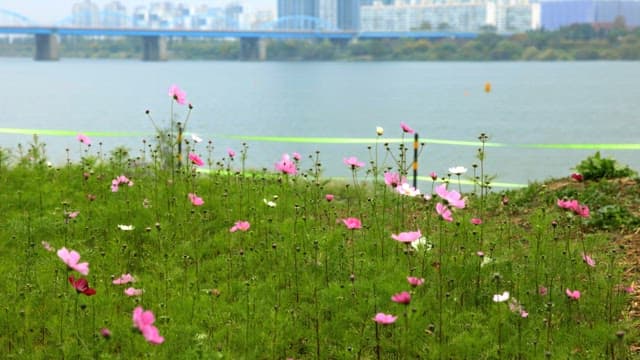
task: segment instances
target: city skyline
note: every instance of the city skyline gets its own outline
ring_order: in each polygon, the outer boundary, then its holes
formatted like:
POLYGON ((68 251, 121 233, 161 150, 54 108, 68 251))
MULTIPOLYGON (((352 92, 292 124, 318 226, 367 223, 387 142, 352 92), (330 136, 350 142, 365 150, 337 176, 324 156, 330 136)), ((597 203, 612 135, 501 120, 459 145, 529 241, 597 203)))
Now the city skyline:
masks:
MULTIPOLYGON (((10 10, 25 16, 38 24, 52 24, 70 16, 74 5, 82 0, 47 0, 46 2, 41 0, 5 0, 0 2, 0 9, 10 10)), ((229 3, 239 3, 253 11, 258 10, 272 10, 275 14, 276 8, 277 0, 181 0, 170 2, 192 5, 224 6, 229 3)), ((152 3, 160 2, 160 0, 136 0, 134 1, 120 1, 126 6, 131 9, 140 5, 148 5, 152 3)), ((101 7, 114 0, 91 0, 101 7)))

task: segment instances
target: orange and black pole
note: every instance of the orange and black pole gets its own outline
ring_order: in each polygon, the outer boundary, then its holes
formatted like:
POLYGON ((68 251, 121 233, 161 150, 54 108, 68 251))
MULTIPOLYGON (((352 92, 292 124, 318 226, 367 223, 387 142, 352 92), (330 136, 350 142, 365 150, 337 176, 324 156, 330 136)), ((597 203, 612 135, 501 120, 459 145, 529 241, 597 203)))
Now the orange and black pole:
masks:
POLYGON ((419 144, 418 140, 419 138, 418 133, 415 133, 414 136, 413 148, 414 152, 414 158, 412 166, 413 170, 413 187, 417 189, 418 166, 418 144, 419 144))

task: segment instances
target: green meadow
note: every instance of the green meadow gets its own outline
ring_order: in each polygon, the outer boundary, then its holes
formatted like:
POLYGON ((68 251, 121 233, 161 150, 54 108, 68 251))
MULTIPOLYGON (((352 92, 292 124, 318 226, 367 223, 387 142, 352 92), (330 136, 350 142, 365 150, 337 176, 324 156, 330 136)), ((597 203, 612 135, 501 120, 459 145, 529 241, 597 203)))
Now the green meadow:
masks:
POLYGON ((212 143, 183 136, 184 126, 174 122, 140 150, 119 148, 107 154, 81 136, 65 165, 53 166, 39 141, 0 151, 1 237, 0 350, 5 358, 30 359, 488 359, 629 359, 638 340, 637 325, 629 315, 636 289, 629 256, 633 245, 622 241, 639 229, 640 188, 635 171, 595 154, 579 164, 567 164, 567 177, 506 191, 493 187, 484 167, 486 136, 478 139, 478 162, 467 169, 434 176, 434 182, 421 183, 419 195, 408 184, 402 194, 395 188, 410 169, 409 150, 404 144, 385 147, 381 132, 370 159, 351 159, 345 153, 346 182, 323 178, 321 153, 291 155, 265 165, 266 170, 244 169, 244 159, 251 156, 246 146, 235 155, 214 147, 212 143), (80 260, 61 255, 62 249, 79 253, 80 260), (114 284, 124 274, 130 274, 134 282, 114 284), (134 308, 150 312, 133 322, 134 308), (581 174, 570 177, 570 168, 581 174), (82 274, 85 261, 89 273, 82 274))

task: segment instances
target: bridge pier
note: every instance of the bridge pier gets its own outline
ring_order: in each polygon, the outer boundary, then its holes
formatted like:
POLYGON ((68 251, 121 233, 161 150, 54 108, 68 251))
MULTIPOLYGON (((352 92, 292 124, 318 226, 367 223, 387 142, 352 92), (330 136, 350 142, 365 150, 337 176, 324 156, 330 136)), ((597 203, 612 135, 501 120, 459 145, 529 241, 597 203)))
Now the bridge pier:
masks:
POLYGON ((154 35, 152 36, 142 36, 143 46, 143 50, 142 61, 167 61, 167 53, 166 38, 159 36, 154 35))
POLYGON ((53 34, 35 34, 35 51, 34 60, 39 61, 55 61, 59 60, 59 44, 58 40, 57 35, 53 34))
POLYGON ((263 61, 267 59, 267 43, 266 39, 255 37, 248 38, 240 38, 240 60, 256 60, 263 61))

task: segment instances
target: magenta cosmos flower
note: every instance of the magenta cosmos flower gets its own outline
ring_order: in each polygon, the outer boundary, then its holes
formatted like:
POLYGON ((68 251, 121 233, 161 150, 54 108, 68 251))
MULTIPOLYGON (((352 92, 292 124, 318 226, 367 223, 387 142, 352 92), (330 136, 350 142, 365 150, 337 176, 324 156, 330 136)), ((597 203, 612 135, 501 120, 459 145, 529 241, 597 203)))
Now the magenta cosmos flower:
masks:
POLYGON ((287 154, 283 154, 281 160, 275 164, 275 166, 276 170, 284 174, 292 175, 296 175, 297 174, 297 170, 295 162, 291 160, 290 156, 287 154))
POLYGON ((581 292, 578 290, 573 290, 573 291, 568 288, 567 288, 565 292, 567 296, 570 300, 579 300, 581 296, 581 292))
POLYGON ((400 122, 400 125, 404 133, 406 133, 413 134, 415 131, 405 123, 404 122, 400 122))
POLYGON ((80 257, 79 253, 73 250, 70 251, 64 247, 57 251, 57 254, 62 261, 71 269, 76 271, 81 274, 86 276, 89 272, 89 264, 86 262, 78 263, 80 257))
POLYGON ((595 267, 596 263, 595 260, 588 255, 584 253, 583 252, 582 257, 583 261, 589 266, 591 267, 595 267))
POLYGON ((247 221, 239 221, 235 223, 233 227, 231 227, 229 231, 231 232, 242 231, 244 232, 249 230, 250 226, 250 223, 247 221))
POLYGON ((584 179, 582 174, 578 173, 572 173, 571 176, 572 179, 578 182, 582 182, 583 180, 584 179))
POLYGON ((390 314, 379 313, 378 312, 372 320, 379 324, 386 325, 394 323, 396 321, 397 317, 390 314))
POLYGON ((424 278, 412 277, 407 277, 407 280, 409 284, 413 287, 415 287, 423 285, 425 281, 424 278))
POLYGON ((157 328, 153 324, 155 321, 155 317, 152 311, 148 310, 146 311, 140 306, 134 309, 132 317, 133 323, 136 328, 140 331, 148 342, 154 344, 160 344, 164 342, 164 338, 160 336, 157 328))
POLYGON ((81 133, 80 132, 77 136, 77 140, 81 143, 86 145, 90 145, 91 143, 91 139, 87 136, 81 133))
POLYGON ((189 199, 194 206, 200 206, 204 204, 204 202, 202 198, 193 193, 189 193, 188 196, 189 199))
POLYGON ((180 89, 177 85, 174 84, 170 86, 169 91, 169 96, 173 98, 177 103, 182 105, 186 104, 186 92, 180 89))
POLYGON ((361 221, 357 218, 351 217, 343 219, 342 220, 342 221, 348 229, 353 230, 357 229, 361 229, 362 227, 361 221))
POLYGON ((87 296, 91 296, 96 294, 96 290, 92 288, 89 287, 88 281, 84 278, 80 278, 76 279, 72 276, 71 276, 67 279, 77 292, 79 294, 81 293, 87 295, 87 296))
POLYGON ((391 298, 392 301, 398 303, 407 305, 409 304, 411 300, 411 296, 408 292, 404 291, 403 292, 396 294, 394 294, 391 298))
POLYGON ((135 278, 130 274, 129 273, 121 275, 119 278, 113 280, 112 283, 116 285, 121 285, 133 282, 135 282, 135 278))
POLYGON ((228 148, 227 151, 228 156, 232 159, 236 156, 236 154, 234 150, 230 148, 228 148))
POLYGON ((200 167, 204 165, 204 161, 196 154, 194 153, 189 153, 188 157, 191 162, 195 165, 200 167))
POLYGON ((357 158, 352 156, 352 157, 347 158, 343 158, 343 163, 346 165, 351 167, 351 169, 356 169, 361 167, 365 165, 364 162, 360 162, 357 158))
POLYGON ((422 235, 419 229, 418 231, 410 232, 402 232, 398 234, 392 234, 391 236, 394 240, 405 243, 410 243, 419 239, 422 235))

